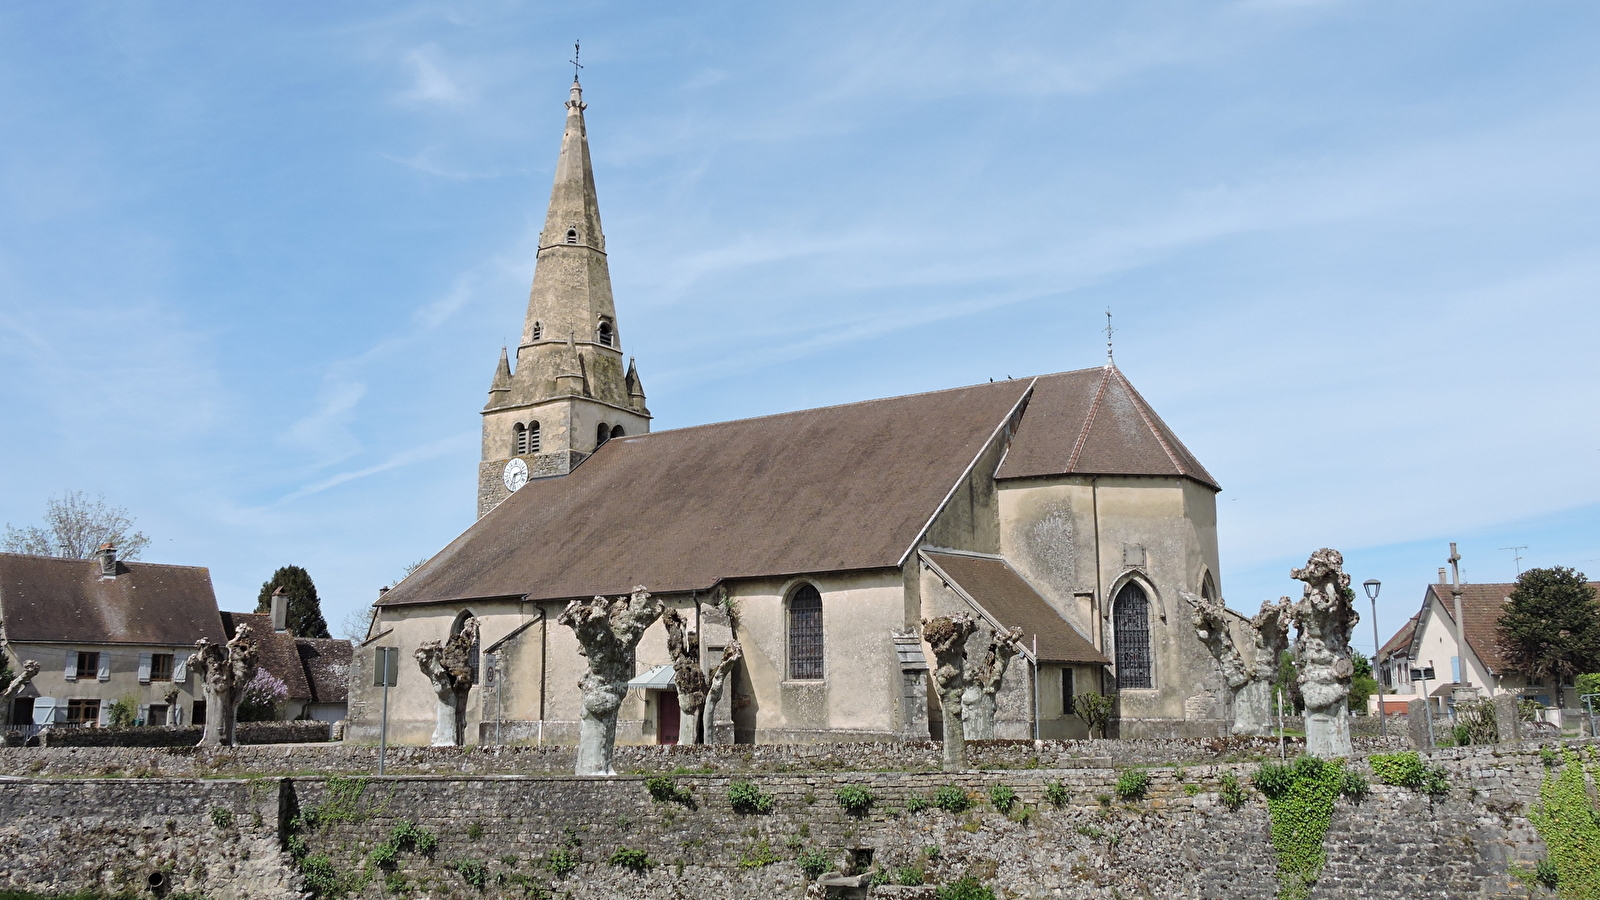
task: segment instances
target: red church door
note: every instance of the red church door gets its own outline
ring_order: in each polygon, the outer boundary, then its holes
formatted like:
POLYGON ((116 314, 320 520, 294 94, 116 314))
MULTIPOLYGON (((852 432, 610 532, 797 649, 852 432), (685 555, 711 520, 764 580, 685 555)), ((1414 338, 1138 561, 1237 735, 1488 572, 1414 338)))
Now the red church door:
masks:
POLYGON ((663 745, 678 744, 680 735, 680 708, 677 696, 675 691, 662 691, 657 693, 658 722, 657 727, 658 743, 663 745))

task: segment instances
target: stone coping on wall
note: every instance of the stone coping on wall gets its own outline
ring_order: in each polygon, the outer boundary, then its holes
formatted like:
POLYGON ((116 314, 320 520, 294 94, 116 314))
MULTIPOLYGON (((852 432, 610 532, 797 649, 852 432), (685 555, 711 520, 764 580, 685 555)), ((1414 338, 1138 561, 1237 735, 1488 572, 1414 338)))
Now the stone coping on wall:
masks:
MULTIPOLYGON (((0 748, 0 775, 54 777, 202 777, 235 774, 368 774, 378 769, 378 747, 341 743, 240 746, 236 748, 202 747, 137 748, 121 747, 0 748)), ((622 746, 616 749, 615 767, 618 772, 643 774, 697 771, 704 773, 779 773, 797 771, 937 771, 940 767, 941 744, 930 741, 779 745, 622 746)), ((969 759, 974 769, 1075 768, 1192 764, 1276 756, 1280 747, 1276 738, 1227 738, 1223 739, 1027 741, 1023 740, 970 742, 969 759)), ((385 770, 394 774, 443 775, 559 775, 573 771, 573 747, 549 747, 387 748, 385 770)), ((1402 737, 1357 739, 1357 754, 1410 748, 1402 737)), ((1285 742, 1288 754, 1296 754, 1303 742, 1292 739, 1285 742)))

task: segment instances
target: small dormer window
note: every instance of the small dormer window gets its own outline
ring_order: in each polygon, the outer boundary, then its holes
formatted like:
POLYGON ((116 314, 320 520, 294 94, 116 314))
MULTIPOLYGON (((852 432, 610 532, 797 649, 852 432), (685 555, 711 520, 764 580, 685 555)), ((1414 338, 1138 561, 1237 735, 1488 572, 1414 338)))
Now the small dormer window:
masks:
POLYGON ((566 235, 566 242, 569 244, 578 244, 578 233, 576 229, 569 229, 566 235))
POLYGON ((532 340, 536 341, 542 339, 542 323, 537 321, 534 324, 531 335, 532 340))
POLYGON ((607 346, 613 346, 613 329, 611 323, 607 321, 601 321, 598 328, 598 334, 597 339, 600 344, 607 346))

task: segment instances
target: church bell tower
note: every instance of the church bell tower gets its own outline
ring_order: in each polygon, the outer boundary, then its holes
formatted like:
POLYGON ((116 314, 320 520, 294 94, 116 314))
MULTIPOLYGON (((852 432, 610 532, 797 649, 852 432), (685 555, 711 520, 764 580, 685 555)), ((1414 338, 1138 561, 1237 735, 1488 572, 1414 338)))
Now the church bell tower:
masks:
POLYGON ((477 515, 483 516, 530 479, 563 476, 612 437, 648 432, 651 418, 635 365, 624 363, 586 134, 581 86, 575 76, 566 105, 566 122, 547 215, 541 235, 527 311, 513 371, 507 351, 502 351, 482 415, 482 442, 477 515))

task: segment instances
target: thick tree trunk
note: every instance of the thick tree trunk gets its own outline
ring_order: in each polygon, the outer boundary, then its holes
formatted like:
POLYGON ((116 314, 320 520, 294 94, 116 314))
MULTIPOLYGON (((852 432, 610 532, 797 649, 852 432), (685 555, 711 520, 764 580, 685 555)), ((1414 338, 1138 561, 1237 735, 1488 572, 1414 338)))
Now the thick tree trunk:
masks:
POLYGON ((1342 554, 1326 547, 1313 554, 1305 568, 1292 570, 1292 577, 1305 583, 1302 599, 1291 608, 1298 634, 1295 644, 1295 658, 1305 710, 1307 754, 1323 758, 1347 757, 1352 753, 1347 704, 1353 669, 1349 645, 1350 634, 1359 617, 1353 606, 1353 592, 1349 589, 1350 578, 1342 569, 1342 554))
POLYGON ((196 672, 207 700, 207 720, 201 741, 202 745, 236 746, 236 722, 237 710, 245 687, 254 677, 258 668, 258 651, 249 625, 238 625, 233 638, 225 645, 212 644, 207 638, 196 642, 196 651, 187 661, 188 667, 196 672))
POLYGON ((976 621, 963 614, 923 620, 924 637, 932 648, 937 663, 933 675, 941 702, 944 719, 943 750, 943 767, 945 771, 960 771, 966 768, 965 739, 962 698, 965 688, 966 641, 976 628, 976 621))
POLYGON ((706 699, 707 678, 701 668, 699 635, 695 628, 675 609, 667 609, 662 617, 668 636, 668 650, 674 664, 674 682, 679 704, 679 743, 690 745, 700 743, 698 734, 701 711, 706 699))
POLYGON ((704 743, 713 743, 715 739, 716 712, 719 706, 727 680, 742 657, 742 648, 737 640, 730 640, 723 650, 722 658, 710 671, 705 703, 702 712, 702 733, 704 743))
POLYGON ((646 629, 662 615, 664 605, 641 586, 636 588, 630 597, 610 601, 598 596, 589 601, 573 600, 558 618, 558 622, 572 628, 580 644, 580 653, 587 658, 589 670, 579 682, 583 706, 575 771, 579 775, 614 775, 612 764, 617 714, 626 691, 626 683, 634 674, 637 644, 646 629))
POLYGON ((466 710, 471 688, 474 683, 471 654, 479 634, 479 624, 475 618, 467 618, 460 630, 443 642, 435 641, 425 642, 413 653, 421 671, 428 678, 436 696, 436 726, 429 746, 461 746, 465 745, 466 710))
POLYGON ((966 661, 966 686, 962 696, 963 730, 968 740, 994 740, 994 721, 997 705, 997 696, 1003 685, 1004 677, 1011 660, 1021 649, 1021 628, 1013 628, 1010 632, 1000 633, 989 631, 982 662, 974 665, 969 657, 966 661))

